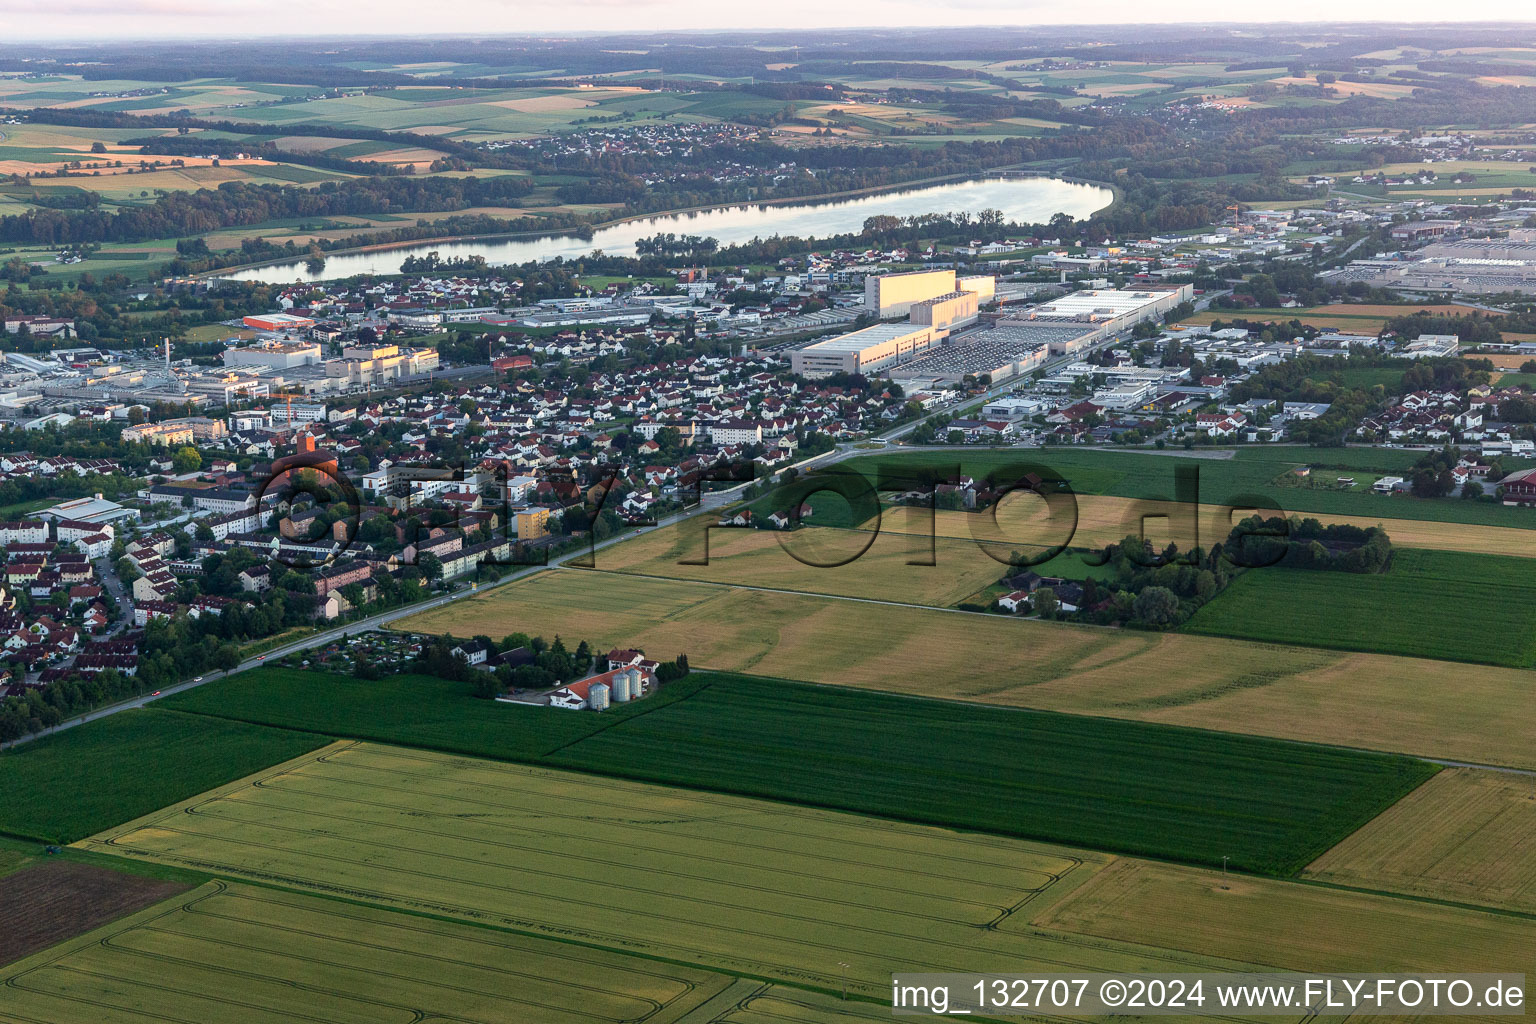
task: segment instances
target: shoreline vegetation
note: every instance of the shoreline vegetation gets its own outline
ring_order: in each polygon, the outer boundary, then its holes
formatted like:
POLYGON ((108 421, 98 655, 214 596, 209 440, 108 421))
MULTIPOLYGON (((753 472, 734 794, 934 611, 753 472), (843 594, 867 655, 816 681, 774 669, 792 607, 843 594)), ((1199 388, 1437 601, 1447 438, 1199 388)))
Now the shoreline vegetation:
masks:
MULTIPOLYGON (((351 247, 324 251, 323 259, 449 244, 590 237, 598 231, 613 228, 640 221, 655 220, 747 207, 780 207, 811 206, 948 184, 980 182, 996 179, 1045 179, 1100 188, 1111 193, 1110 202, 1092 212, 1097 215, 1112 210, 1123 201, 1122 189, 1113 183, 1009 165, 979 173, 958 173, 810 196, 798 196, 692 206, 590 222, 577 229, 501 232, 452 235, 351 247)), ((194 280, 208 280, 228 277, 240 273, 307 262, 303 256, 286 256, 278 259, 262 260, 187 275, 194 280)))

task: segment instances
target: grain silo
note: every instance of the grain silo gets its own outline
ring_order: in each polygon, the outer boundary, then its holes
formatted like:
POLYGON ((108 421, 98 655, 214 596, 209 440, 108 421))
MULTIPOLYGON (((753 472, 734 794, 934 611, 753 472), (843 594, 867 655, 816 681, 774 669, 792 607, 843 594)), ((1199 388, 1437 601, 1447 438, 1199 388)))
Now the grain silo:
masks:
POLYGON ((615 672, 612 678, 612 697, 615 702, 628 702, 632 695, 630 690, 628 673, 624 671, 615 672))
POLYGON ((596 683, 589 688, 588 695, 588 704, 590 709, 598 711, 605 710, 609 705, 610 689, 606 684, 596 683))
POLYGON ((629 680, 629 691, 631 698, 637 699, 643 696, 644 692, 644 676, 640 669, 636 668, 632 668, 628 670, 629 680))

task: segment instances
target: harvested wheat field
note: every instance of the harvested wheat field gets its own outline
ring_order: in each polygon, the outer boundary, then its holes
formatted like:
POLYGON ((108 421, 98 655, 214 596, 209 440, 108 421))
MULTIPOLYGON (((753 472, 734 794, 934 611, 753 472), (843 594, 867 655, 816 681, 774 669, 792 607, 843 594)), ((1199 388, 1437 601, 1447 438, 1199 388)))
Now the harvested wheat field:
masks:
POLYGON ((525 113, 582 109, 597 105, 596 100, 569 94, 554 94, 513 99, 490 101, 488 105, 501 107, 525 113))
POLYGON ((682 651, 698 667, 931 696, 1159 722, 1518 767, 1536 767, 1536 720, 1508 712, 1530 698, 1531 672, 1515 669, 1376 654, 1348 653, 1231 639, 1069 625, 939 609, 569 569, 542 572, 479 596, 396 621, 394 629, 432 633, 505 635, 512 630, 585 639, 597 646, 639 647, 669 656, 682 651))
POLYGON ((986 545, 1000 554, 996 559, 962 533, 931 537, 908 519, 912 509, 887 511, 883 524, 852 529, 807 526, 791 531, 725 528, 704 530, 715 517, 701 516, 652 532, 596 553, 596 567, 605 571, 943 606, 952 605, 981 590, 1010 571, 1007 549, 986 545))
POLYGON ((1305 877, 1350 885, 1536 913, 1536 777, 1474 768, 1457 768, 1443 771, 1318 859, 1305 871, 1305 877))
MULTIPOLYGON (((1070 534, 1072 547, 1099 549, 1144 530, 1147 538, 1160 546, 1172 541, 1187 551, 1197 542, 1204 548, 1225 540, 1234 526, 1254 511, 1210 504, 1200 504, 1197 521, 1187 506, 1172 502, 1107 496, 1081 495, 1077 496, 1077 522, 1070 534)), ((1407 519, 1390 519, 1307 512, 1290 513, 1327 524, 1345 524, 1364 527, 1383 526, 1395 546, 1536 558, 1536 530, 1407 519)), ((993 527, 990 512, 935 512, 933 531, 941 538, 983 537, 994 550, 1015 549, 1035 551, 1063 541, 1071 524, 1063 519, 1051 519, 1043 501, 1027 494, 1007 500, 998 510, 993 527)), ((927 523, 886 516, 881 525, 882 532, 910 531, 926 536, 927 523)), ((1049 575, 1048 562, 1037 570, 1049 575)))

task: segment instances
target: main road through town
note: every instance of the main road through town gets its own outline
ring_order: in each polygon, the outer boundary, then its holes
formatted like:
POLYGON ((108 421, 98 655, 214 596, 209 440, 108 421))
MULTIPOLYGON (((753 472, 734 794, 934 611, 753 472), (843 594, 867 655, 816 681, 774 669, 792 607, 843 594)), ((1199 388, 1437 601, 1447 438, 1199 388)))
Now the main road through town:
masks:
MULTIPOLYGON (((162 697, 177 693, 253 668, 296 652, 325 645, 358 632, 385 627, 395 621, 500 587, 550 567, 557 567, 633 537, 635 533, 626 531, 600 542, 550 558, 548 563, 519 569, 494 582, 473 587, 462 585, 447 593, 405 607, 393 609, 325 631, 312 634, 249 659, 228 672, 210 671, 196 678, 76 716, 55 726, 0 745, 2 750, 126 710, 143 707, 162 697)), ((802 472, 808 469, 822 468, 856 456, 870 454, 865 442, 847 443, 798 463, 793 467, 802 472)), ((919 424, 951 410, 939 409, 875 436, 877 440, 896 441, 912 432, 919 424)), ((992 387, 985 394, 965 401, 964 408, 975 408, 1008 392, 1020 384, 1018 377, 992 387)), ((691 507, 661 518, 641 532, 659 529, 700 513, 699 507, 691 507)), ((711 508, 731 501, 747 484, 709 494, 711 508)), ((1087 352, 1061 357, 1042 365, 1047 371, 1084 357, 1087 352)))

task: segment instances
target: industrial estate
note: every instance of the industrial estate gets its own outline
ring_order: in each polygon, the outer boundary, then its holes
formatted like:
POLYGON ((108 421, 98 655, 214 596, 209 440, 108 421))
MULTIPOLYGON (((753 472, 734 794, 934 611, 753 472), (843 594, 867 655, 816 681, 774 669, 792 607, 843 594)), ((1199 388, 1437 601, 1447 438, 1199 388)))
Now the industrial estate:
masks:
MULTIPOLYGON (((1536 326, 1536 30, 1522 24, 1181 26, 619 31, 214 41, 0 43, 0 1022, 819 1024, 890 1019, 908 977, 1498 976, 1469 1013, 1503 1016, 1536 960, 1536 326)), ((1126 1017, 1171 1006, 949 1005, 925 987, 923 1012, 988 1020, 1126 1017)), ((1376 1011, 1301 998, 1268 1006, 1186 1003, 1174 1016, 1338 1021, 1376 1011)))

